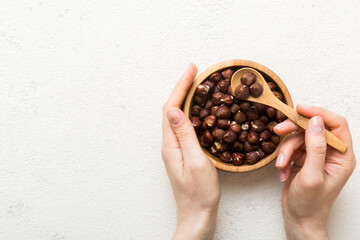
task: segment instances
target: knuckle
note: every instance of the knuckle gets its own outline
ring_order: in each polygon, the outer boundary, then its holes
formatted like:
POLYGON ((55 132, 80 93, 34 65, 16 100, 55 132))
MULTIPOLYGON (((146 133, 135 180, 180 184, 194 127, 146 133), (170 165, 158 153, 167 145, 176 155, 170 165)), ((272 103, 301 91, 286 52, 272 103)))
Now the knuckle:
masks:
POLYGON ((317 177, 311 176, 313 177, 308 177, 304 179, 302 183, 304 188, 304 189, 309 190, 317 190, 321 189, 324 183, 324 181, 323 177, 317 177))
POLYGON ((183 126, 181 126, 176 132, 177 137, 179 141, 184 142, 190 141, 192 136, 192 132, 188 129, 183 126))
POLYGON ((205 169, 206 169, 206 161, 202 161, 199 159, 195 159, 197 160, 192 161, 190 165, 189 163, 189 169, 192 171, 196 172, 201 171, 205 169))
POLYGON ((342 116, 340 116, 339 121, 342 126, 348 126, 348 122, 346 118, 342 116))
POLYGON ((163 106, 162 110, 163 114, 165 114, 168 108, 168 106, 166 102, 163 106))
POLYGON ((308 148, 310 152, 317 154, 322 154, 326 153, 327 145, 325 141, 324 140, 321 140, 317 141, 311 144, 310 145, 308 148))

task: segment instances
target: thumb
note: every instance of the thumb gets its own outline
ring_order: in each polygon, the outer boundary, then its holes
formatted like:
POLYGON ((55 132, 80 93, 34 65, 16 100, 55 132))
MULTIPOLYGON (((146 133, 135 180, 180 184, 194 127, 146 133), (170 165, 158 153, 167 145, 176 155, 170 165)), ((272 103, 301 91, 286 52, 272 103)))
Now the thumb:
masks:
POLYGON ((311 118, 308 124, 309 124, 306 130, 305 135, 306 153, 306 157, 305 162, 303 167, 304 171, 308 173, 308 176, 322 176, 324 169, 325 160, 327 148, 324 123, 322 117, 316 116, 311 118))
POLYGON ((190 121, 180 109, 176 108, 171 108, 165 113, 168 119, 172 128, 175 133, 180 145, 183 156, 185 162, 195 157, 201 156, 203 153, 200 147, 196 134, 192 125, 190 121))

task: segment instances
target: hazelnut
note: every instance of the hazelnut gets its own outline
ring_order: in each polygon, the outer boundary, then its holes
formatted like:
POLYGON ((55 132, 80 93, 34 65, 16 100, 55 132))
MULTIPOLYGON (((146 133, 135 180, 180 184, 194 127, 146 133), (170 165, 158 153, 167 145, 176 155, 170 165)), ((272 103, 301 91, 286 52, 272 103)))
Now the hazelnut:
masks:
POLYGON ((213 94, 216 93, 220 92, 219 88, 216 86, 215 87, 214 91, 213 89, 213 94))
POLYGON ((250 96, 250 91, 248 86, 243 84, 239 84, 241 85, 237 86, 234 92, 235 97, 239 99, 245 100, 246 99, 250 96))
POLYGON ((265 114, 269 119, 270 117, 270 119, 274 117, 276 110, 274 108, 270 107, 269 107, 265 110, 265 114))
POLYGON ((248 131, 242 131, 239 136, 238 139, 242 142, 248 141, 247 140, 248 131))
POLYGON ((237 141, 236 141, 232 143, 231 149, 234 151, 239 152, 243 151, 243 144, 241 142, 237 141))
POLYGON ((267 125, 267 129, 271 132, 273 132, 273 128, 277 125, 277 122, 273 121, 269 122, 267 125))
POLYGON ((238 111, 240 110, 240 106, 238 104, 234 103, 230 106, 230 111, 233 115, 234 114, 238 111))
POLYGON ((245 141, 243 145, 243 147, 245 151, 246 152, 250 152, 258 148, 258 146, 256 145, 252 145, 247 141, 245 141))
POLYGON ((276 119, 280 122, 285 121, 283 120, 287 119, 287 116, 280 111, 278 110, 276 110, 276 114, 275 115, 276 119))
POLYGON ((277 89, 277 85, 273 82, 267 82, 268 85, 271 91, 276 91, 277 89))
POLYGON ((264 152, 268 154, 269 154, 275 151, 276 147, 274 143, 270 141, 264 141, 263 143, 262 141, 262 145, 261 147, 264 152))
POLYGON ((225 94, 224 96, 223 94, 222 102, 227 106, 231 106, 233 103, 233 96, 229 95, 230 94, 225 94))
POLYGON ((205 130, 203 134, 203 140, 206 144, 210 145, 214 142, 214 138, 210 130, 205 130))
POLYGON ((230 151, 226 151, 221 153, 219 159, 220 157, 220 160, 224 162, 229 163, 232 161, 232 155, 230 151))
POLYGON ((256 75, 254 73, 250 72, 247 72, 241 76, 241 82, 246 85, 249 86, 253 84, 256 80, 256 75))
POLYGON ((204 120, 205 124, 210 128, 214 127, 216 124, 216 120, 217 120, 215 116, 214 115, 211 115, 207 116, 204 120))
POLYGON ((247 111, 250 107, 251 106, 249 102, 241 102, 239 106, 241 111, 245 113, 247 112, 247 111))
POLYGON ((256 107, 259 112, 259 113, 263 113, 265 111, 266 107, 266 105, 259 103, 253 103, 252 105, 256 107))
POLYGON ((213 82, 209 81, 206 81, 202 84, 209 87, 209 89, 210 87, 209 92, 212 92, 215 88, 215 84, 213 82))
POLYGON ((243 154, 239 153, 233 153, 232 156, 232 162, 235 166, 239 166, 243 164, 245 158, 243 154))
POLYGON ((259 97, 262 93, 263 91, 263 87, 260 83, 256 82, 254 83, 250 86, 250 92, 251 96, 255 97, 255 98, 259 97))
POLYGON ((271 132, 268 130, 266 129, 260 133, 259 136, 259 141, 265 141, 269 140, 271 136, 271 132))
POLYGON ((215 115, 215 113, 219 107, 220 106, 213 106, 211 109, 211 115, 215 115))
MULTIPOLYGON (((209 128, 204 121, 203 121, 201 125, 201 129, 204 130, 209 129, 209 128)), ((203 134, 203 130, 200 134, 201 136, 203 134)))
POLYGON ((265 124, 269 123, 268 122, 268 118, 264 115, 261 115, 258 119, 264 123, 265 124))
POLYGON ((210 153, 216 156, 220 156, 220 154, 214 145, 210 147, 209 150, 210 153))
POLYGON ((200 106, 204 106, 205 103, 207 99, 207 96, 204 96, 194 95, 193 100, 194 103, 200 106))
POLYGON ((199 118, 199 117, 194 116, 191 118, 191 122, 193 126, 196 130, 199 129, 200 129, 202 123, 200 119, 199 118))
POLYGON ((231 79, 231 78, 234 72, 232 69, 227 69, 223 71, 222 70, 221 74, 224 79, 232 80, 231 79))
POLYGON ((281 101, 283 101, 283 97, 282 94, 281 94, 277 91, 272 91, 275 96, 281 101))
POLYGON ((240 124, 236 124, 238 123, 234 121, 230 123, 229 130, 231 130, 235 132, 236 134, 240 134, 241 130, 241 126, 240 124))
POLYGON ((259 159, 263 159, 266 155, 264 151, 260 148, 259 147, 256 151, 259 155, 259 159))
POLYGON ((228 80, 220 80, 222 81, 218 82, 217 86, 221 92, 226 92, 228 87, 229 87, 230 83, 228 80))
POLYGON ((218 119, 217 122, 217 126, 220 128, 224 129, 228 128, 229 124, 230 126, 230 121, 227 119, 218 119))
POLYGON ((199 118, 202 120, 209 115, 210 115, 210 110, 203 108, 200 110, 199 118))
POLYGON ((236 112, 234 116, 234 120, 238 123, 242 123, 246 121, 247 119, 246 115, 242 112, 241 111, 237 111, 239 112, 236 112))
POLYGON ((225 119, 230 117, 230 109, 227 107, 223 105, 221 106, 216 110, 215 115, 216 117, 221 119, 225 119))
POLYGON ((210 81, 216 84, 221 80, 222 80, 222 78, 220 74, 221 73, 216 72, 214 73, 209 77, 209 81, 210 81))
POLYGON ((272 134, 270 138, 270 139, 273 143, 277 145, 278 144, 279 144, 281 139, 280 136, 276 135, 277 134, 272 134))
POLYGON ((224 135, 223 138, 224 141, 228 143, 232 143, 236 140, 236 136, 237 137, 235 132, 231 130, 227 130, 224 135))
POLYGON ((207 95, 210 91, 210 87, 207 85, 201 84, 197 86, 195 93, 200 96, 203 96, 207 95))
POLYGON ((216 93, 215 92, 212 96, 212 99, 215 105, 220 105, 222 103, 222 99, 224 94, 220 92, 216 93))
POLYGON ((225 143, 215 142, 214 145, 218 152, 222 152, 230 149, 230 148, 229 144, 225 143))
POLYGON ((262 132, 266 127, 264 123, 262 121, 258 120, 255 120, 251 122, 251 130, 257 133, 262 132))
POLYGON ((225 131, 222 129, 217 129, 213 131, 212 134, 215 139, 220 142, 224 141, 223 140, 223 136, 225 135, 225 131))
POLYGON ((250 131, 247 136, 247 139, 250 144, 257 144, 259 142, 259 138, 257 133, 252 131, 250 131))
POLYGON ((232 85, 230 85, 227 90, 227 93, 232 96, 234 96, 234 92, 231 86, 232 85))
POLYGON ((254 120, 258 118, 259 117, 259 113, 258 109, 254 106, 252 106, 247 110, 246 114, 248 119, 250 120, 254 120))
POLYGON ((253 152, 249 152, 245 154, 245 158, 247 162, 251 165, 252 165, 258 162, 259 158, 259 153, 256 151, 251 151, 253 152))
POLYGON ((250 122, 248 121, 247 121, 243 123, 242 124, 241 126, 242 130, 246 131, 249 130, 250 126, 250 122))
POLYGON ((210 110, 213 106, 214 105, 211 99, 208 99, 205 104, 204 107, 206 109, 210 110))
POLYGON ((191 112, 192 116, 199 116, 199 115, 201 108, 199 105, 194 104, 192 107, 192 111, 191 112))
POLYGON ((207 148, 205 147, 210 147, 211 145, 212 144, 207 141, 209 140, 205 138, 204 135, 200 136, 199 141, 199 142, 201 146, 207 148))

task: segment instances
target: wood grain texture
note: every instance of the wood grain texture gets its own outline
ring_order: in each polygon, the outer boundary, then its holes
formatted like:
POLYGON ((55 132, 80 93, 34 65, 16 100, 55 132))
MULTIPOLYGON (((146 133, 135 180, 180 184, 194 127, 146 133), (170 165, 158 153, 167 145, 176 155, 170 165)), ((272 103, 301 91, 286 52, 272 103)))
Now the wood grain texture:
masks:
MULTIPOLYGON (((250 68, 242 68, 236 72, 235 72, 232 78, 231 83, 232 88, 235 89, 241 82, 241 77, 244 73, 249 72, 254 73, 257 77, 257 82, 263 86, 263 93, 259 97, 255 98, 251 96, 246 100, 256 102, 268 105, 276 109, 281 111, 283 113, 290 119, 299 126, 304 129, 307 129, 309 120, 310 119, 298 113, 294 108, 290 107, 278 99, 271 91, 262 75, 254 69, 250 68)), ((333 134, 326 129, 326 143, 340 152, 343 153, 347 150, 347 144, 338 138, 333 134)))
MULTIPOLYGON (((195 80, 190 88, 183 104, 182 108, 186 116, 190 118, 191 116, 192 99, 195 92, 197 86, 202 83, 205 79, 215 72, 220 71, 226 68, 231 68, 238 69, 244 67, 249 67, 255 69, 265 76, 266 80, 271 80, 275 82, 281 90, 285 98, 286 104, 293 108, 293 103, 289 92, 282 80, 272 71, 266 67, 258 63, 252 61, 246 60, 231 60, 227 61, 221 62, 210 67, 201 73, 195 80)), ((284 140, 284 137, 282 137, 280 142, 274 152, 258 162, 257 164, 251 165, 245 164, 241 166, 236 166, 229 163, 224 163, 217 157, 211 154, 205 149, 203 148, 205 154, 214 164, 216 168, 226 171, 233 172, 246 172, 253 171, 262 167, 263 167, 271 162, 276 158, 279 147, 284 140)))

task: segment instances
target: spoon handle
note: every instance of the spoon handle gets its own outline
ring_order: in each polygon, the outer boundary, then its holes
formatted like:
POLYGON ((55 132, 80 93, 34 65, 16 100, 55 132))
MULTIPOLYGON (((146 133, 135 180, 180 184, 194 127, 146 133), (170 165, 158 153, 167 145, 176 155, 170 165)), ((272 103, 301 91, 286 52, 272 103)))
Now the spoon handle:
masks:
MULTIPOLYGON (((286 116, 299 126, 304 129, 307 129, 309 120, 310 119, 298 113, 296 110, 281 102, 281 104, 277 103, 278 109, 283 112, 286 116)), ((327 144, 334 148, 338 151, 342 153, 344 153, 347 149, 348 145, 333 134, 330 131, 326 130, 326 140, 327 144)))

